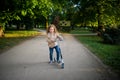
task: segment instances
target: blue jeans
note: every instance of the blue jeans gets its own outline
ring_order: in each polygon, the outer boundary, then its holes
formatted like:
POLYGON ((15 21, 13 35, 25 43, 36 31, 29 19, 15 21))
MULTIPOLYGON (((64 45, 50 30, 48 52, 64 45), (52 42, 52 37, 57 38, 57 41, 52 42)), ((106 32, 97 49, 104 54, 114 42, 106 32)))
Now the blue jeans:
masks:
POLYGON ((59 61, 60 51, 60 47, 58 46, 56 46, 52 48, 49 47, 50 54, 49 52, 50 61, 53 61, 53 52, 55 48, 56 51, 56 57, 57 61, 59 61))

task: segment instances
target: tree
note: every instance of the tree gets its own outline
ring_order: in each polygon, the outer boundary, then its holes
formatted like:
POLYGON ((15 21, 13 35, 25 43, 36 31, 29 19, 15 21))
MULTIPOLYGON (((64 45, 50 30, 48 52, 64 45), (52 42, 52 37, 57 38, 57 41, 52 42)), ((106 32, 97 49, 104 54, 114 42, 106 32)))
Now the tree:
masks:
POLYGON ((46 28, 48 25, 49 18, 48 20, 50 14, 52 13, 52 8, 54 7, 51 1, 52 0, 37 0, 38 2, 38 4, 35 9, 34 12, 36 15, 35 14, 36 18, 40 16, 43 16, 46 20, 46 28))
POLYGON ((56 28, 60 29, 60 26, 58 26, 59 24, 59 20, 72 20, 73 15, 75 12, 74 8, 74 4, 73 4, 72 0, 59 0, 55 1, 57 0, 52 0, 54 4, 55 8, 53 9, 51 10, 53 10, 52 17, 52 23, 53 23, 58 27, 56 28))
MULTIPOLYGON (((24 23, 28 18, 29 20, 26 22, 29 23, 31 24, 31 20, 33 21, 32 24, 33 24, 34 23, 34 19, 38 17, 44 16, 47 22, 48 15, 52 12, 50 11, 52 6, 51 0, 3 0, 5 1, 1 1, 0 4, 1 5, 3 5, 3 7, 0 7, 0 12, 1 10, 0 15, 0 22, 4 23, 8 23, 10 21, 16 20, 16 22, 21 22, 21 21, 26 25, 28 24, 24 23), (23 19, 27 19, 25 20, 23 19)), ((18 23, 16 24, 20 24, 22 23, 18 23)), ((30 26, 30 25, 28 26, 29 28, 30 26)))
MULTIPOLYGON (((79 11, 76 13, 78 17, 77 18, 79 17, 81 23, 85 23, 85 24, 89 22, 93 23, 97 21, 98 23, 98 30, 103 29, 101 28, 105 25, 107 25, 107 24, 106 20, 107 22, 109 18, 110 19, 111 16, 114 16, 113 19, 116 18, 118 19, 116 20, 120 19, 118 18, 119 16, 117 15, 116 17, 116 14, 119 14, 120 10, 120 9, 118 9, 119 4, 116 3, 119 3, 119 0, 113 0, 115 1, 111 0, 110 1, 106 0, 79 0, 81 1, 76 0, 73 2, 77 5, 75 6, 78 7, 79 11)), ((110 24, 112 24, 111 22, 110 24)))
MULTIPOLYGON (((3 23, 8 23, 10 21, 15 21, 16 19, 17 24, 23 24, 26 20, 24 22, 24 19, 27 19, 32 20, 32 25, 34 25, 35 21, 38 21, 35 19, 40 19, 37 17, 41 17, 41 15, 43 19, 43 16, 46 20, 46 24, 48 25, 49 20, 53 20, 55 16, 59 16, 61 18, 59 19, 64 19, 74 21, 71 23, 75 24, 75 22, 78 22, 82 24, 82 26, 85 26, 89 24, 95 24, 93 23, 98 22, 98 30, 101 29, 101 25, 108 25, 115 23, 113 24, 119 25, 120 19, 120 1, 118 0, 1 0, 0 3, 1 6, 2 4, 2 7, 0 7, 0 22, 3 23), (113 20, 111 21, 107 22, 109 21, 107 20, 113 20), (23 23, 18 23, 21 22, 23 23), (75 21, 76 20, 78 21, 75 21)), ((31 23, 31 20, 30 22, 28 21, 27 23, 31 23)))

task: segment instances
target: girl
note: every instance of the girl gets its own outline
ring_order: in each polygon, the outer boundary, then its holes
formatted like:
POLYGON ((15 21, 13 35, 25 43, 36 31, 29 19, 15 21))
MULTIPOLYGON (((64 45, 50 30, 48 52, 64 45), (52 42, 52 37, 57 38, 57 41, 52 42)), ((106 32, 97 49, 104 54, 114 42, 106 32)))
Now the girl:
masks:
POLYGON ((55 48, 56 52, 56 58, 58 59, 56 59, 59 64, 60 60, 59 62, 60 50, 60 48, 58 44, 58 40, 62 41, 63 39, 59 34, 54 24, 52 24, 48 27, 47 32, 47 40, 49 48, 49 52, 50 62, 48 63, 52 63, 53 61, 53 51, 55 48))

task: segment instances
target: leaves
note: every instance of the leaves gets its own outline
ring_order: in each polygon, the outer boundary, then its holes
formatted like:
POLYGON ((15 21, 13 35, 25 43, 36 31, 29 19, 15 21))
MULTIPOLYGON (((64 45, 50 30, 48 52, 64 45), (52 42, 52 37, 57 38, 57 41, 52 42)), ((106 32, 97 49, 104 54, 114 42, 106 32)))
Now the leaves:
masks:
POLYGON ((27 11, 23 10, 22 9, 21 13, 24 17, 27 13, 27 11))
POLYGON ((33 16, 33 17, 38 15, 35 14, 39 14, 45 16, 43 17, 47 17, 49 14, 51 10, 52 7, 53 9, 53 5, 50 0, 14 0, 8 1, 10 0, 4 0, 4 1, 0 3, 2 6, 2 4, 5 6, 1 7, 0 8, 0 12, 1 10, 0 14, 0 18, 4 21, 10 21, 14 19, 17 20, 21 20, 19 19, 23 16, 31 16, 29 17, 33 16), (14 16, 16 17, 13 17, 14 16))
POLYGON ((120 4, 118 0, 5 0, 3 1, 4 0, 0 1, 0 5, 4 5, 1 7, 0 8, 0 21, 4 22, 2 23, 7 23, 8 21, 17 20, 22 20, 20 19, 26 16, 30 18, 36 18, 42 16, 43 16, 47 19, 48 16, 52 17, 50 18, 57 16, 55 15, 59 15, 61 18, 59 19, 65 19, 70 20, 75 23, 92 24, 96 23, 99 20, 101 21, 101 23, 107 24, 109 20, 109 24, 109 25, 114 24, 111 22, 117 23, 118 26, 120 23, 120 4), (111 19, 112 16, 114 16, 114 19, 111 19), (114 21, 110 21, 111 20, 116 20, 114 21), (99 17, 100 19, 98 19, 99 17))

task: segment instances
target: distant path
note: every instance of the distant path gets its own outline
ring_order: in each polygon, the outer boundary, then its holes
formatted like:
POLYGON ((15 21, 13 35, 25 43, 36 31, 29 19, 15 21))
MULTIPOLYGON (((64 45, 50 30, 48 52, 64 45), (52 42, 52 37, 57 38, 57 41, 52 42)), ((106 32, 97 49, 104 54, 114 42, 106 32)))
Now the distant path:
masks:
POLYGON ((70 35, 64 35, 64 39, 66 39, 62 42, 61 43, 61 47, 65 63, 65 69, 60 69, 59 66, 57 66, 53 64, 48 64, 49 56, 48 45, 47 47, 46 39, 44 35, 45 34, 44 32, 42 36, 38 36, 32 39, 26 41, 14 47, 0 55, 0 80, 117 80, 115 77, 107 72, 106 67, 105 69, 103 65, 99 60, 99 59, 94 56, 93 55, 93 54, 80 43, 73 37, 70 35))

